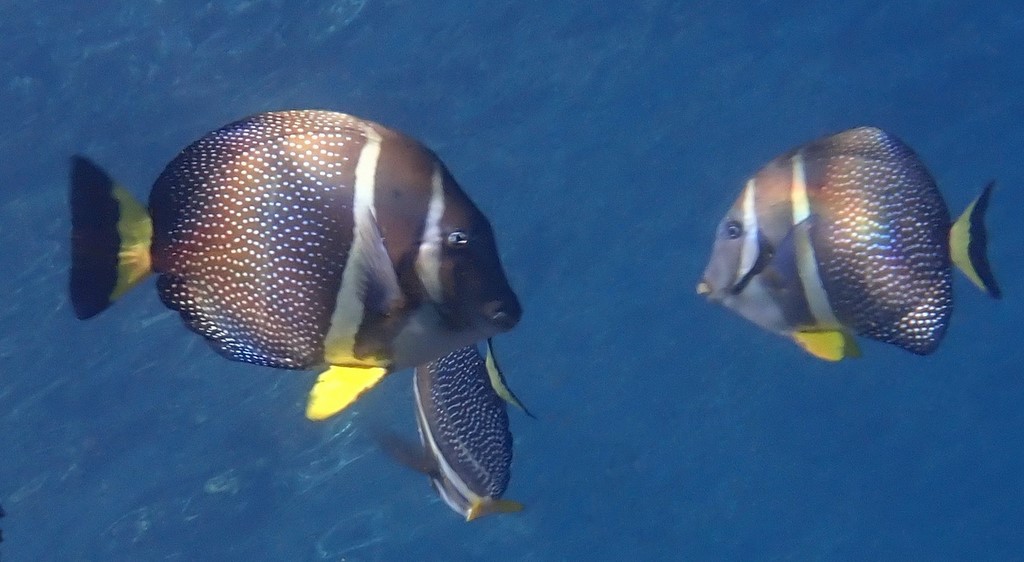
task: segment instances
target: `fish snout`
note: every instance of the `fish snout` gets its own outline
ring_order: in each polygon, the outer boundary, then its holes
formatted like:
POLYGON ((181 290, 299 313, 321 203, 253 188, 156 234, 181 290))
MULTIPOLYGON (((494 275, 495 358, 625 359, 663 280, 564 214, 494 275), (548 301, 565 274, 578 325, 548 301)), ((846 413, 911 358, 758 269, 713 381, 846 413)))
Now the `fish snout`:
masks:
POLYGON ((496 300, 485 303, 483 312, 488 322, 502 331, 506 331, 510 330, 517 325, 521 318, 522 314, 522 309, 518 301, 514 296, 504 300, 496 300))
POLYGON ((728 295, 728 293, 718 288, 710 281, 705 276, 696 286, 696 293, 711 302, 716 303, 721 303, 728 295))

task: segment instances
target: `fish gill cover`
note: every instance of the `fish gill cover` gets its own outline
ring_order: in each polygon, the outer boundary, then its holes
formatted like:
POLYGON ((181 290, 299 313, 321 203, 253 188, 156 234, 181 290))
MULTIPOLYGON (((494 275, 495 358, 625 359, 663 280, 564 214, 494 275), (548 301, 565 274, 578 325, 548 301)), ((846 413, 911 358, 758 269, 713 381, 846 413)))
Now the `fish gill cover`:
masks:
POLYGON ((124 560, 781 559, 1008 559, 1024 551, 1021 349, 1021 223, 1013 214, 1023 203, 1024 21, 1009 4, 851 2, 830 4, 723 2, 703 4, 645 0, 627 3, 324 1, 130 2, 80 3, 16 0, 0 4, 2 172, 0 200, 0 474, 5 560, 124 560), (77 152, 99 161, 140 200, 176 151, 218 126, 257 112, 293 108, 341 110, 400 129, 433 149, 491 221, 510 282, 523 302, 524 319, 498 343, 507 380, 540 419, 512 414, 515 454, 508 494, 527 509, 466 524, 448 510, 421 476, 389 461, 366 432, 374 423, 414 437, 410 371, 391 375, 350 410, 320 425, 303 418, 305 394, 317 373, 277 371, 223 361, 149 291, 133 291, 89 324, 75 320, 67 295, 67 158, 77 152), (959 212, 991 178, 998 181, 988 213, 990 257, 1006 295, 998 302, 983 298, 958 276, 953 324, 941 348, 926 358, 866 340, 862 359, 824 363, 693 294, 718 221, 750 175, 776 154, 814 138, 862 125, 890 130, 911 145, 931 170, 950 208, 959 212))

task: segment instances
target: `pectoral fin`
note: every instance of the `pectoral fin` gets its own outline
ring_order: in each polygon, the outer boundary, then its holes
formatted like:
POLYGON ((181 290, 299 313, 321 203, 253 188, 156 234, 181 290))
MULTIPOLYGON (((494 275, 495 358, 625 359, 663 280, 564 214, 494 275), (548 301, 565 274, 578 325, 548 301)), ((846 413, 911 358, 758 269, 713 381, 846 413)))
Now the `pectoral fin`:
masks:
POLYGON ((510 500, 485 498, 478 498, 473 500, 472 504, 466 517, 467 522, 489 514, 502 513, 509 513, 522 511, 524 507, 521 503, 510 500))
POLYGON ((350 367, 332 366, 327 370, 321 373, 309 394, 306 412, 307 419, 316 421, 323 420, 336 414, 354 402, 357 398, 376 384, 389 372, 381 367, 350 367))
POLYGON ((392 432, 376 428, 372 433, 375 439, 386 453, 399 463, 418 472, 431 477, 439 477, 440 471, 436 461, 421 444, 411 442, 392 432))
POLYGON ((801 280, 799 270, 799 253, 804 250, 799 249, 798 240, 806 234, 808 237, 817 219, 815 215, 811 215, 792 227, 778 244, 770 261, 765 267, 762 277, 766 284, 778 290, 801 288, 801 280))
POLYGON ((813 356, 830 361, 837 361, 849 357, 860 357, 861 353, 853 336, 841 330, 830 330, 826 331, 795 331, 792 336, 798 345, 813 356))
POLYGON ((352 245, 359 249, 358 271, 362 274, 360 295, 366 309, 382 316, 390 315, 392 311, 402 306, 404 300, 393 264, 386 250, 378 223, 370 210, 366 209, 365 214, 357 224, 357 241, 352 245))

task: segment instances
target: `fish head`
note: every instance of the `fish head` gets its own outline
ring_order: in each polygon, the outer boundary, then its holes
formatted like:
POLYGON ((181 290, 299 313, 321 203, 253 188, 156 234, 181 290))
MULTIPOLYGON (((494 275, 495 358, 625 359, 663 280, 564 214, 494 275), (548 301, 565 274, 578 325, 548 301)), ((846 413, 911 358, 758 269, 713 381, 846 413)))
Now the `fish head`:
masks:
POLYGON ((749 180, 740 195, 716 227, 715 236, 709 261, 697 286, 697 292, 711 301, 722 305, 761 327, 773 332, 786 333, 789 329, 784 312, 786 304, 779 298, 780 292, 787 292, 792 288, 785 285, 789 280, 780 280, 773 266, 776 250, 789 229, 786 214, 789 210, 788 195, 788 180, 778 175, 778 166, 773 163, 749 180))
POLYGON ((716 228, 710 258, 706 266, 697 289, 698 293, 706 297, 713 302, 723 302, 728 298, 737 296, 731 291, 741 277, 740 264, 744 241, 743 223, 741 213, 734 205, 720 221, 716 228))
POLYGON ((436 240, 436 276, 433 290, 428 291, 438 312, 451 329, 462 331, 469 330, 477 334, 477 341, 511 329, 520 321, 522 310, 518 298, 509 283, 500 259, 492 227, 484 215, 460 189, 446 189, 446 200, 443 214, 439 219, 436 240))

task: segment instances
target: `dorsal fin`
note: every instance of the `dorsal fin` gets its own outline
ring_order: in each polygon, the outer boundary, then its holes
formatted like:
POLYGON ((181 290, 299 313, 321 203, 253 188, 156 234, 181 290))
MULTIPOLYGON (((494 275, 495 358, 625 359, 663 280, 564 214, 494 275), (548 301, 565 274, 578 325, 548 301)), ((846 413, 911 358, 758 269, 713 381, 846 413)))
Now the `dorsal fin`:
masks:
POLYGON ((514 393, 508 385, 494 355, 492 339, 488 338, 486 344, 486 367, 492 388, 505 401, 520 409, 527 415, 532 418, 537 419, 525 406, 514 393))

